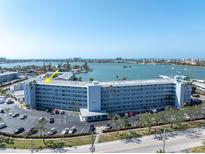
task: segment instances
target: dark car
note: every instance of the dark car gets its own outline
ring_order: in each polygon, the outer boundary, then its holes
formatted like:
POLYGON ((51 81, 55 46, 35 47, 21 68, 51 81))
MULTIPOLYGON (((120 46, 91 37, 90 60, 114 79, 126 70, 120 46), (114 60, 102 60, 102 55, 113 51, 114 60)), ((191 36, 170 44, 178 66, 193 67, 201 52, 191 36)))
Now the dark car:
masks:
POLYGON ((41 122, 45 120, 45 118, 44 117, 40 117, 38 121, 41 122))
POLYGON ((4 113, 6 112, 2 109, 1 108, 0 113, 4 113))
POLYGON ((112 125, 110 123, 106 123, 106 129, 112 129, 112 125))
POLYGON ((57 109, 55 109, 54 108, 53 113, 58 114, 61 112, 57 109))
POLYGON ((126 115, 124 113, 120 113, 119 115, 120 117, 124 117, 126 115))
POLYGON ((25 131, 26 130, 22 127, 20 128, 15 130, 14 133, 15 134, 19 134, 25 131))
POLYGON ((54 118, 50 118, 49 123, 54 123, 54 118))
POLYGON ((65 114, 65 111, 61 110, 60 109, 60 114, 63 115, 65 114))
POLYGON ((48 109, 44 110, 49 113, 51 111, 48 109))
POLYGON ((29 128, 28 135, 32 135, 37 133, 39 131, 34 127, 33 126, 30 130, 29 128))
POLYGON ((19 113, 16 113, 11 116, 14 118, 16 117, 19 116, 19 113))
POLYGON ((95 130, 95 126, 94 125, 90 125, 89 132, 94 132, 95 130))

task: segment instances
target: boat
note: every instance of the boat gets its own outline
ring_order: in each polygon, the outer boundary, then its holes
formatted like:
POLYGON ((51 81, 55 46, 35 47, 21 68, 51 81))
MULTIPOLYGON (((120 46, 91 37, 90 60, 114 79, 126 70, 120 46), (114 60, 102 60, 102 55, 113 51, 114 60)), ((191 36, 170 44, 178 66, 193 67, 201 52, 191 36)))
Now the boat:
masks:
POLYGON ((160 75, 156 78, 166 79, 170 79, 170 77, 165 75, 160 75))
POLYGON ((179 71, 176 71, 176 73, 181 74, 183 72, 179 71))

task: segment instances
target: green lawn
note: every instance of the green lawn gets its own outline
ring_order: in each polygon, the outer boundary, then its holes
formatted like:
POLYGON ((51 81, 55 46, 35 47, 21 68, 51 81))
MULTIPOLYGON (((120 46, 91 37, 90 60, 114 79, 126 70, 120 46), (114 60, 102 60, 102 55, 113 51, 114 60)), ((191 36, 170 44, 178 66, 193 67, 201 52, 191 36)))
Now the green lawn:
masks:
MULTIPOLYGON (((197 120, 199 121, 186 122, 182 122, 180 127, 175 125, 174 124, 172 129, 170 126, 170 124, 168 124, 160 126, 156 126, 151 128, 150 132, 149 133, 148 128, 142 128, 130 130, 138 135, 136 136, 142 136, 154 134, 158 132, 163 132, 164 129, 168 132, 174 131, 182 129, 195 128, 205 126, 205 120, 197 120)), ((117 132, 115 132, 105 133, 100 136, 99 142, 104 142, 117 140, 122 139, 126 139, 126 138, 128 131, 129 130, 122 130, 124 131, 120 131, 118 135, 116 137, 117 132)))
POLYGON ((203 146, 201 146, 189 149, 188 151, 191 153, 205 153, 205 145, 203 146))
MULTIPOLYGON (((47 146, 44 145, 43 140, 39 139, 20 139, 12 139, 12 141, 1 141, 0 147, 10 148, 27 149, 31 148, 31 145, 38 149, 46 148, 47 146)), ((81 145, 90 144, 91 142, 91 136, 83 136, 81 137, 76 137, 61 139, 47 139, 46 142, 50 147, 62 147, 60 146, 68 147, 81 145)), ((95 140, 95 135, 94 138, 95 140)))

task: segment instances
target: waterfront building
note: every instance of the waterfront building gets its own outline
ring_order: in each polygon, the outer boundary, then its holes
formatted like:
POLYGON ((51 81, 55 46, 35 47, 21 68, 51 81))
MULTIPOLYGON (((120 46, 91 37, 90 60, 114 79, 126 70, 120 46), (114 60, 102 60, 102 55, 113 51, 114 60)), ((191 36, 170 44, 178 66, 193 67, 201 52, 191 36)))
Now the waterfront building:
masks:
POLYGON ((1 73, 0 76, 0 84, 4 82, 13 81, 11 80, 18 79, 19 78, 19 74, 16 72, 3 72, 5 73, 1 73))
POLYGON ((106 119, 109 113, 118 113, 131 111, 134 112, 150 111, 154 109, 159 109, 167 107, 167 106, 179 108, 185 103, 191 102, 191 86, 190 82, 172 79, 164 79, 142 80, 122 81, 100 82, 95 81, 91 82, 71 81, 64 81, 56 79, 52 80, 52 82, 46 85, 40 77, 35 79, 29 80, 25 83, 24 87, 25 97, 25 101, 28 107, 32 108, 45 110, 48 109, 59 109, 75 111, 81 111, 81 119, 87 121, 106 119))

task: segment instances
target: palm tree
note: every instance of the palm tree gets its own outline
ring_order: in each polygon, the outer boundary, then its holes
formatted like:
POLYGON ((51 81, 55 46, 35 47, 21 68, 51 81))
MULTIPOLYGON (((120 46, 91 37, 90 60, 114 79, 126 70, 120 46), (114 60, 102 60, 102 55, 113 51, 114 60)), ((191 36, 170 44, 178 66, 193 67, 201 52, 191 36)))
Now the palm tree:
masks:
POLYGON ((153 121, 156 123, 154 124, 159 124, 161 120, 161 117, 159 113, 154 113, 153 116, 153 121))
POLYGON ((164 113, 166 116, 166 121, 165 119, 166 123, 169 123, 171 128, 173 128, 173 125, 176 121, 176 110, 172 108, 167 108, 164 112, 164 113))
POLYGON ((89 69, 89 67, 87 63, 86 63, 82 66, 85 71, 88 71, 89 69))
POLYGON ((111 112, 111 106, 112 108, 111 103, 112 94, 113 86, 111 85, 108 87, 109 91, 109 100, 108 104, 109 102, 108 107, 108 111, 111 112))
POLYGON ((6 115, 8 116, 10 110, 11 109, 7 107, 6 109, 5 107, 6 115))
POLYGON ((127 78, 125 77, 123 77, 122 80, 127 80, 127 78))
POLYGON ((148 132, 150 132, 153 122, 153 118, 152 118, 150 113, 144 113, 146 114, 141 114, 140 117, 139 121, 140 119, 140 124, 144 127, 148 127, 148 132))
POLYGON ((72 69, 70 64, 69 61, 67 61, 66 66, 66 71, 70 71, 72 69))
POLYGON ((48 146, 47 145, 45 141, 45 134, 46 134, 48 130, 46 126, 48 122, 48 121, 44 119, 43 121, 39 121, 35 124, 35 128, 40 132, 40 135, 43 140, 44 145, 48 146))
POLYGON ((185 121, 184 120, 184 112, 182 111, 179 111, 175 112, 175 122, 177 125, 177 127, 180 127, 181 126, 181 122, 185 121))
POLYGON ((82 77, 80 77, 79 76, 78 81, 82 81, 82 77))
POLYGON ((94 82, 94 78, 91 77, 91 78, 88 79, 92 82, 93 80, 94 82))
POLYGON ((0 94, 3 95, 5 94, 5 90, 1 88, 0 89, 0 94))

